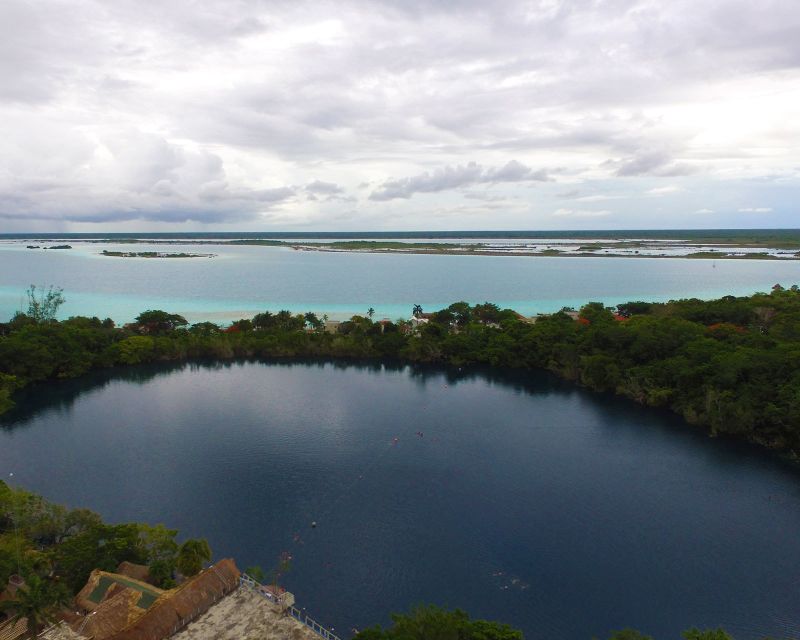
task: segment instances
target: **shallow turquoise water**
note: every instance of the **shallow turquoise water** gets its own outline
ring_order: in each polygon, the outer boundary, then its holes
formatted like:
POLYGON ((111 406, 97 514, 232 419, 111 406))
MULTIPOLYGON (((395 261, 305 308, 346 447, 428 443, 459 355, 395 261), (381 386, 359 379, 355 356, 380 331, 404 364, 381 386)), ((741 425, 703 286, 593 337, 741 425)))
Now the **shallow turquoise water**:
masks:
POLYGON ((74 249, 63 251, 26 250, 23 243, 0 243, 0 319, 8 318, 16 311, 25 308, 24 292, 29 284, 62 286, 67 299, 60 315, 98 315, 126 323, 144 309, 159 308, 183 314, 192 322, 207 320, 225 322, 266 310, 312 311, 342 319, 374 307, 377 317, 408 317, 414 303, 432 311, 462 299, 474 303, 491 301, 528 315, 555 311, 565 306, 578 307, 590 300, 614 304, 635 299, 658 301, 684 297, 710 298, 728 294, 743 295, 770 288, 777 281, 787 286, 800 280, 800 262, 710 260, 461 256, 307 252, 283 248, 248 246, 160 246, 136 245, 136 251, 158 250, 217 253, 217 258, 175 259, 140 259, 104 257, 98 254, 104 249, 131 250, 131 245, 73 243, 74 249))

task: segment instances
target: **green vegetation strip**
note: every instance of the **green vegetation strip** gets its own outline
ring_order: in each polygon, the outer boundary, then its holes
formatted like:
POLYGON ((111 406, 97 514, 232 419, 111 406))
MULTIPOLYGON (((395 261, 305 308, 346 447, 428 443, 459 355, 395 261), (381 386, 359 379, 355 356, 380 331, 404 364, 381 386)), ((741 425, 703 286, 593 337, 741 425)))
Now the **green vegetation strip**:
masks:
POLYGON ((471 305, 461 302, 414 321, 373 322, 370 317, 355 316, 329 333, 324 322, 313 313, 265 312, 223 328, 207 321, 190 327, 183 317, 156 309, 141 313, 135 323, 118 329, 111 320, 77 317, 60 322, 53 320, 60 299, 57 291, 31 303, 28 314, 19 314, 0 327, 0 412, 11 409, 15 390, 37 381, 77 377, 93 369, 151 362, 243 358, 290 358, 367 359, 462 366, 479 365, 505 369, 546 369, 589 389, 620 395, 647 406, 667 408, 713 435, 727 434, 795 455, 800 454, 800 293, 795 285, 787 289, 777 286, 770 292, 739 298, 728 296, 710 302, 693 299, 660 303, 632 302, 608 309, 599 303, 588 303, 577 314, 556 313, 531 322, 492 304, 471 305))
POLYGON ((165 253, 149 251, 141 252, 127 252, 103 250, 100 255, 111 257, 122 257, 129 258, 133 257, 144 258, 189 258, 204 257, 206 258, 215 257, 214 254, 179 253, 165 253))
MULTIPOLYGON (((176 541, 178 531, 161 525, 152 526, 138 523, 106 524, 96 513, 84 508, 66 509, 22 488, 9 486, 0 479, 0 584, 5 585, 12 574, 21 573, 28 588, 18 591, 18 600, 8 600, 4 607, 25 612, 38 630, 52 620, 52 614, 64 607, 73 608, 72 598, 85 585, 94 568, 113 573, 122 561, 148 565, 149 579, 162 589, 174 588, 176 571, 186 576, 195 575, 212 557, 207 541, 200 539, 190 539, 179 545, 176 541)), ((142 593, 137 605, 144 609, 152 606, 159 596, 158 590, 123 577, 113 578, 103 575, 89 595, 90 601, 99 604, 114 582, 142 593)))

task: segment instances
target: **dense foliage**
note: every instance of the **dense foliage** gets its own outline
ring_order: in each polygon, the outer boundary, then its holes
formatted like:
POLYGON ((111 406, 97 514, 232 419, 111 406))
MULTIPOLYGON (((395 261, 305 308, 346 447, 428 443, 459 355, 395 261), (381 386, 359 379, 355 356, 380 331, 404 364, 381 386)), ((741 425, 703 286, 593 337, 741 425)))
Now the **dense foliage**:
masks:
POLYGON ((70 509, 49 502, 40 496, 19 488, 13 488, 0 480, 0 593, 12 575, 22 576, 24 583, 13 598, 0 601, 0 623, 5 615, 26 618, 31 637, 44 625, 54 620, 60 608, 70 603, 73 595, 83 587, 94 568, 115 572, 121 562, 127 561, 149 565, 150 581, 162 588, 175 587, 176 570, 188 576, 198 572, 211 558, 211 552, 206 539, 188 539, 179 547, 175 539, 178 532, 165 526, 134 523, 112 525, 104 523, 99 515, 86 509, 70 509))
MULTIPOLYGON (((416 607, 408 614, 395 614, 391 616, 393 624, 386 630, 378 626, 361 631, 356 635, 355 640, 523 640, 523 633, 506 624, 482 620, 473 620, 463 611, 458 609, 451 611, 430 605, 416 607)), ((722 629, 701 630, 693 628, 682 633, 683 640, 734 640, 722 629)), ((653 638, 633 629, 624 629, 612 633, 608 640, 653 640, 653 638)))
POLYGON ((410 614, 392 614, 393 625, 388 630, 377 627, 364 630, 357 634, 357 640, 523 640, 522 632, 514 629, 508 625, 484 620, 473 620, 464 612, 458 609, 450 611, 433 606, 416 607, 410 614))
POLYGON ((192 572, 199 570, 198 563, 210 561, 210 550, 205 540, 186 540, 180 548, 175 539, 178 532, 165 526, 130 523, 113 525, 104 523, 99 515, 86 509, 69 509, 49 502, 40 496, 0 481, 0 585, 4 586, 12 574, 20 574, 28 585, 41 585, 41 591, 51 593, 56 600, 66 594, 77 592, 85 583, 91 571, 96 568, 114 572, 123 560, 150 566, 151 580, 159 587, 173 587, 176 569, 187 568, 192 572))
POLYGON ((111 320, 77 317, 62 321, 38 320, 21 313, 0 327, 0 412, 10 407, 14 390, 38 381, 76 377, 92 369, 152 362, 194 359, 267 358, 338 358, 392 360, 462 366, 478 364, 502 368, 546 369, 596 391, 617 393, 645 405, 668 408, 715 434, 731 434, 777 449, 800 453, 800 294, 796 286, 786 289, 776 286, 771 292, 738 298, 730 296, 711 301, 692 299, 660 303, 630 302, 613 309, 591 302, 574 314, 567 310, 532 321, 488 303, 474 306, 461 301, 433 314, 424 314, 417 304, 411 321, 374 321, 358 315, 333 327, 312 313, 301 315, 265 312, 223 328, 208 321, 189 326, 184 317, 155 309, 141 314, 134 323, 118 329, 111 320))

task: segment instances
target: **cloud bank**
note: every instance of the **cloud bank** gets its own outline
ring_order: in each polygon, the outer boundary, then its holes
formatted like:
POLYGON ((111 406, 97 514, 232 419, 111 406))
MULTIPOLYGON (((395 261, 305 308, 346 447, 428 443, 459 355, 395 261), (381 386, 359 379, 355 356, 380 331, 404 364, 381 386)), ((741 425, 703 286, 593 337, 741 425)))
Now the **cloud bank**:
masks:
POLYGON ((381 184, 379 188, 370 194, 369 200, 382 201, 398 198, 410 198, 416 193, 434 193, 479 184, 492 184, 529 181, 548 181, 548 176, 544 170, 535 171, 515 160, 512 160, 500 168, 486 168, 474 162, 459 166, 447 166, 436 170, 405 178, 388 180, 381 184))
POLYGON ((794 226, 800 181, 800 126, 795 112, 800 100, 800 19, 795 0, 773 0, 760 4, 740 0, 676 1, 511 0, 501 3, 378 0, 374 2, 249 2, 244 0, 102 1, 4 0, 0 12, 0 230, 173 228, 413 228, 440 227, 543 228, 554 223, 580 224, 578 214, 553 216, 556 210, 582 211, 581 206, 562 207, 565 193, 576 192, 583 203, 608 200, 598 223, 615 227, 698 225, 697 210, 709 210, 702 223, 719 226, 794 226))

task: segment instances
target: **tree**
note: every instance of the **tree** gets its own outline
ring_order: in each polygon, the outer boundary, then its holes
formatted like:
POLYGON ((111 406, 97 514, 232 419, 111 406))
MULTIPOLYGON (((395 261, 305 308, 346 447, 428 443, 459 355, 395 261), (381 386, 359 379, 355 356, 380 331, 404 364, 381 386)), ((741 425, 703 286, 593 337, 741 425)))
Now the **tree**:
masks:
POLYGON ((102 525, 102 519, 97 513, 85 508, 77 508, 68 512, 65 518, 64 527, 64 532, 62 538, 71 535, 76 535, 94 527, 98 527, 102 525))
POLYGON ((421 305, 417 304, 416 303, 413 307, 412 312, 413 317, 418 318, 422 316, 423 314, 423 309, 421 305))
POLYGON ((0 611, 15 611, 12 620, 27 619, 27 632, 29 638, 36 638, 38 631, 47 623, 54 621, 53 613, 58 607, 66 605, 69 601, 69 594, 63 586, 43 580, 34 574, 27 577, 25 586, 18 589, 13 599, 5 600, 0 602, 0 611))
POLYGON ((472 318, 472 310, 469 304, 466 302, 461 301, 461 302, 454 303, 447 307, 447 311, 452 315, 452 319, 457 325, 462 326, 466 325, 472 318))
POLYGON ((14 406, 14 402, 10 399, 12 394, 20 385, 16 377, 11 375, 0 373, 0 414, 14 406))
POLYGON ((83 586, 92 570, 96 568, 107 571, 115 571, 121 561, 141 563, 147 560, 139 539, 139 526, 135 524, 105 525, 101 523, 97 525, 89 525, 84 531, 70 536, 55 548, 54 557, 57 573, 63 577, 70 589, 76 592, 83 586))
POLYGON ((463 610, 450 611, 430 605, 417 607, 408 614, 392 614, 393 626, 386 630, 376 627, 364 630, 356 636, 356 640, 523 640, 522 632, 502 623, 480 620, 471 620, 463 610))
POLYGON ((212 557, 212 552, 206 539, 189 539, 180 546, 176 560, 176 567, 183 575, 189 577, 198 574, 205 563, 210 561, 212 557))
POLYGON ((184 317, 178 314, 171 314, 162 310, 148 310, 140 314, 136 318, 136 322, 139 326, 140 330, 150 333, 164 333, 172 331, 179 327, 185 326, 189 323, 184 317))
POLYGON ((37 286, 32 284, 26 292, 28 300, 28 305, 27 316, 37 323, 53 322, 59 307, 66 301, 63 295, 63 289, 50 286, 46 291, 42 290, 37 296, 37 286))
POLYGON ((733 640, 730 635, 720 628, 713 630, 706 630, 702 631, 696 628, 692 628, 683 632, 682 635, 685 640, 733 640))
POLYGON ((266 576, 263 570, 260 565, 254 565, 245 569, 245 573, 256 581, 263 584, 266 576))
POLYGON ((628 318, 634 315, 641 315, 650 313, 653 306, 651 303, 639 301, 633 301, 617 305, 617 311, 620 316, 628 318))
POLYGON ((294 316, 287 310, 281 310, 274 314, 268 311, 254 316, 252 323, 254 328, 260 330, 269 330, 296 331, 304 329, 307 321, 307 317, 301 314, 294 316))
POLYGON ((140 545, 146 555, 152 581, 159 586, 172 586, 172 575, 176 565, 176 558, 178 551, 178 546, 175 540, 178 530, 168 529, 162 524, 151 526, 144 524, 140 526, 140 545))
POLYGON ((487 303, 475 305, 473 312, 474 317, 481 322, 485 323, 498 322, 501 318, 501 312, 498 306, 492 303, 485 302, 487 303))
POLYGON ((609 639, 610 640, 653 640, 652 636, 647 636, 636 630, 628 628, 613 632, 609 639))
POLYGON ((370 320, 372 320, 373 316, 374 316, 375 312, 374 308, 370 307, 367 312, 367 314, 370 320))
POLYGON ((206 337, 218 335, 221 331, 219 325, 208 321, 204 322, 196 323, 189 328, 190 333, 206 337))
POLYGON ((135 335, 124 339, 117 343, 113 348, 113 352, 116 360, 124 364, 134 365, 149 361, 154 356, 155 350, 155 343, 153 338, 149 336, 141 336, 135 335))
POLYGON ((324 322, 319 319, 314 313, 310 312, 304 314, 304 318, 307 325, 313 330, 318 331, 324 328, 324 322))
POLYGON ((257 314, 252 318, 252 326, 256 329, 268 329, 274 327, 276 322, 274 314, 269 311, 265 311, 265 312, 257 314))

